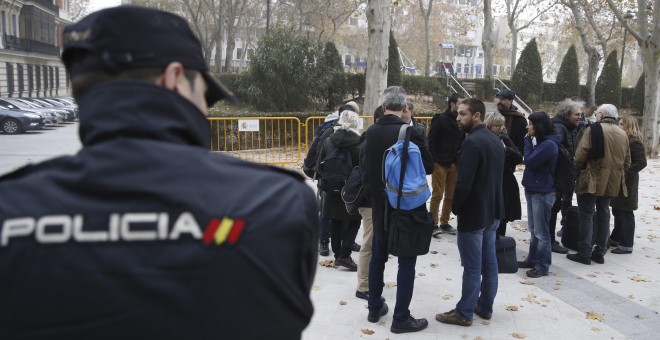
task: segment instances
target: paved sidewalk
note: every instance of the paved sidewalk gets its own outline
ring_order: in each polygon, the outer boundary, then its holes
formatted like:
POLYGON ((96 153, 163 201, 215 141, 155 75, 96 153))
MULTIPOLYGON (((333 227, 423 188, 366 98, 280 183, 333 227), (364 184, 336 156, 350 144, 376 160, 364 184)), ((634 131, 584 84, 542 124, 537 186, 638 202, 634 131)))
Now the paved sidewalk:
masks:
MULTIPOLYGON (((354 297, 357 283, 355 272, 319 266, 312 293, 315 309, 314 317, 302 337, 307 340, 328 339, 581 339, 657 339, 660 335, 660 253, 657 246, 659 241, 660 199, 656 193, 660 187, 660 160, 649 160, 649 166, 640 173, 640 209, 635 212, 637 223, 634 253, 627 255, 606 254, 604 265, 594 263, 589 266, 570 261, 563 255, 553 253, 553 262, 550 275, 539 279, 527 279, 523 269, 515 274, 500 274, 499 279, 499 291, 495 301, 493 318, 489 321, 482 320, 476 316, 471 327, 441 324, 435 320, 435 314, 452 310, 460 298, 462 269, 459 258, 455 235, 443 235, 441 239, 433 239, 431 253, 418 258, 414 296, 410 308, 415 317, 428 319, 429 327, 421 332, 398 335, 390 332, 396 291, 397 258, 393 258, 386 264, 384 296, 390 307, 389 313, 376 324, 367 322, 367 301, 354 297)), ((516 238, 518 254, 521 259, 527 254, 529 234, 526 228, 526 204, 522 196, 523 220, 509 224, 508 235, 516 238)), ((519 181, 523 173, 519 170, 516 174, 519 181)), ((329 257, 320 257, 319 261, 333 259, 329 257)), ((358 243, 362 240, 359 232, 358 243)))

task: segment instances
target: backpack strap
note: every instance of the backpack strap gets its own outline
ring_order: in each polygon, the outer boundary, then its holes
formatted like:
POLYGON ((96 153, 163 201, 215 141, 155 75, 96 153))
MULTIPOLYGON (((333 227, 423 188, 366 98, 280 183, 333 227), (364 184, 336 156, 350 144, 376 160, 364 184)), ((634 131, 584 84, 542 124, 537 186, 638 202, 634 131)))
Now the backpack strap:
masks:
POLYGON ((408 156, 409 158, 408 151, 410 141, 411 131, 408 130, 409 125, 404 123, 401 127, 399 133, 398 139, 404 141, 402 149, 401 159, 401 167, 399 185, 397 197, 397 205, 396 209, 399 211, 403 188, 403 183, 407 166, 408 156))

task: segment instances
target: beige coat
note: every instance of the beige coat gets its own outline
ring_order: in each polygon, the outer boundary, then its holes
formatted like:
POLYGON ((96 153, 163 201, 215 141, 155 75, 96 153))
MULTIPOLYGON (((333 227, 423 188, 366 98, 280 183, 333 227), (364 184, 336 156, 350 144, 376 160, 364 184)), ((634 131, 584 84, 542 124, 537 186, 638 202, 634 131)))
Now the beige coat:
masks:
POLYGON ((576 194, 590 193, 596 196, 606 196, 615 197, 619 196, 620 191, 623 191, 623 195, 627 196, 627 190, 625 181, 624 170, 630 167, 631 160, 628 137, 612 118, 604 118, 601 122, 604 138, 604 148, 605 154, 603 158, 596 160, 588 160, 591 147, 591 129, 587 128, 576 150, 574 160, 576 168, 579 174, 575 190, 576 194))

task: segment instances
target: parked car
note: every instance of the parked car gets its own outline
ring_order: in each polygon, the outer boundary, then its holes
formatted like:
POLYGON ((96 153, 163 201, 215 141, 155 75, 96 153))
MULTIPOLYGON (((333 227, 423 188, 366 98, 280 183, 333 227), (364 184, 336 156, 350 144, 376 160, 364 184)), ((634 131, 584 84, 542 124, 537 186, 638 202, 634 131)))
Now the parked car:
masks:
POLYGON ((0 109, 10 110, 14 111, 21 112, 33 113, 38 115, 43 118, 46 126, 55 126, 58 122, 57 117, 54 113, 50 112, 45 112, 38 110, 32 108, 21 102, 14 102, 10 97, 8 100, 0 99, 0 109))
POLYGON ((0 130, 6 134, 18 134, 28 130, 42 129, 45 124, 43 118, 36 114, 27 112, 18 111, 7 109, 0 109, 0 130))
POLYGON ((52 104, 47 102, 42 99, 36 98, 17 98, 17 99, 36 106, 35 107, 56 110, 59 112, 55 112, 61 114, 64 121, 71 121, 75 120, 75 114, 73 110, 60 107, 56 107, 52 104))
POLYGON ((61 108, 72 111, 74 114, 75 118, 78 118, 78 108, 76 104, 75 103, 71 103, 63 100, 59 100, 59 98, 38 98, 40 99, 47 102, 51 104, 57 108, 61 108))
POLYGON ((0 98, 0 103, 8 107, 13 108, 8 105, 11 105, 25 111, 27 111, 39 114, 41 113, 46 114, 51 114, 57 120, 57 124, 61 124, 66 117, 66 113, 61 110, 54 109, 50 108, 43 108, 24 100, 21 98, 0 98))

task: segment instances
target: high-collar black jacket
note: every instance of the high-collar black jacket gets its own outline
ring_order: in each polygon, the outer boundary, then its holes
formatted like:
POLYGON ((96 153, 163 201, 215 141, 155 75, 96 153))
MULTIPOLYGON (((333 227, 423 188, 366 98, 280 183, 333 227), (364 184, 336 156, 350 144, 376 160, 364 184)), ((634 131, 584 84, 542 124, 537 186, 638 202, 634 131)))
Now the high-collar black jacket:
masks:
MULTIPOLYGON (((399 130, 404 123, 401 118, 393 114, 389 114, 382 117, 374 124, 367 129, 364 149, 361 155, 365 157, 360 159, 360 170, 363 176, 363 191, 365 186, 370 196, 373 219, 374 237, 383 238, 384 225, 387 201, 385 191, 385 185, 383 181, 383 160, 385 151, 398 141, 399 130)), ((419 129, 412 129, 410 141, 416 144, 419 148, 426 173, 430 175, 433 171, 433 161, 423 134, 419 129)))
POLYGON ((495 220, 504 218, 504 204, 502 190, 502 180, 505 157, 505 149, 498 137, 480 124, 472 129, 462 144, 458 160, 458 176, 453 198, 452 211, 457 217, 457 228, 459 232, 468 232, 482 229, 492 224, 495 220))
POLYGON ((116 82, 96 86, 79 97, 82 150, 74 156, 67 156, 28 166, 0 178, 0 339, 285 339, 300 338, 313 313, 310 292, 316 267, 318 234, 318 210, 313 192, 300 178, 256 164, 209 152, 210 129, 208 121, 192 103, 171 91, 153 85, 130 82, 116 82))
POLYGON ((461 143, 464 138, 465 134, 460 131, 457 124, 457 113, 448 109, 444 112, 435 114, 431 121, 428 138, 429 148, 435 163, 447 168, 457 161, 458 152, 460 148, 461 143))

